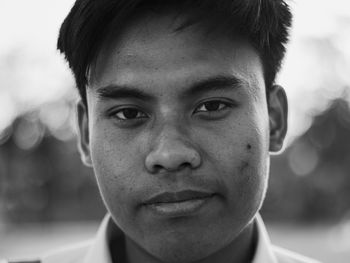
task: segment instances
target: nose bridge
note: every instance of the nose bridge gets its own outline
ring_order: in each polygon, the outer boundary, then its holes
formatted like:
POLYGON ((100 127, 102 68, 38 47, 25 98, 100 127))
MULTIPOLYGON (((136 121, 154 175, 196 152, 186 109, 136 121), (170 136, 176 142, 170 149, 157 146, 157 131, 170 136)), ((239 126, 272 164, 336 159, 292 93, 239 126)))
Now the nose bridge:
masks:
POLYGON ((176 125, 166 125, 161 131, 158 138, 155 138, 155 141, 154 150, 158 151, 163 154, 173 155, 177 155, 181 153, 181 151, 183 151, 191 147, 186 134, 182 131, 180 126, 176 125))
POLYGON ((186 125, 184 125, 184 119, 182 119, 181 114, 178 113, 178 109, 172 106, 164 105, 161 110, 160 117, 158 121, 158 127, 155 127, 156 132, 155 133, 154 143, 154 147, 164 147, 168 146, 173 143, 173 146, 180 146, 175 143, 184 143, 188 140, 187 135, 188 135, 185 129, 186 125))
POLYGON ((190 144, 188 136, 184 130, 179 124, 175 123, 165 123, 161 128, 159 132, 157 137, 155 138, 153 147, 153 151, 159 154, 163 155, 163 158, 169 157, 170 158, 174 158, 174 156, 180 156, 184 151, 188 151, 192 148, 190 144))
POLYGON ((160 169, 171 171, 177 170, 181 169, 186 166, 193 168, 195 168, 201 164, 200 156, 193 143, 184 129, 180 122, 165 122, 159 129, 152 141, 151 150, 146 158, 146 166, 149 171, 154 172, 160 169))
POLYGON ((174 122, 167 122, 160 128, 158 138, 160 145, 165 144, 171 143, 172 141, 176 142, 176 141, 180 142, 185 143, 187 135, 185 131, 182 126, 178 123, 174 122))

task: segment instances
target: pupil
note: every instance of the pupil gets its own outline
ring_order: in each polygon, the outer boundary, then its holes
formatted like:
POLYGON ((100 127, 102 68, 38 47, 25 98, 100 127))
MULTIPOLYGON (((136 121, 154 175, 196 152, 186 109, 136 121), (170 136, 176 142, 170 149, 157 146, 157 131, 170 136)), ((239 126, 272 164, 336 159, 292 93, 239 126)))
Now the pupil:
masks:
POLYGON ((215 111, 219 109, 220 103, 221 102, 207 102, 206 104, 205 102, 205 107, 206 107, 208 111, 215 111))
POLYGON ((138 114, 138 111, 134 109, 124 109, 123 112, 124 116, 128 119, 136 118, 138 114))

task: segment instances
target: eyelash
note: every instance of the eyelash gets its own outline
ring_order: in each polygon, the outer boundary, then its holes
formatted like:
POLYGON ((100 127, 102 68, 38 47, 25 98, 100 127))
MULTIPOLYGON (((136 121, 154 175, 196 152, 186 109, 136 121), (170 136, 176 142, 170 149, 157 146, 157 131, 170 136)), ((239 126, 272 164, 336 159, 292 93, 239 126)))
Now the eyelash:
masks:
MULTIPOLYGON (((136 107, 132 106, 126 107, 128 106, 121 108, 110 113, 109 116, 116 119, 121 122, 132 121, 137 121, 143 119, 148 118, 148 115, 141 110, 140 110, 136 107), (129 111, 127 110, 135 111, 136 115, 135 117, 129 118, 128 119, 125 115, 125 111, 129 111), (127 118, 122 118, 117 116, 119 113, 123 113, 124 111, 124 117, 126 117, 127 118)), ((212 100, 208 100, 200 103, 196 108, 193 113, 194 114, 199 113, 203 113, 214 114, 228 109, 233 107, 233 103, 231 102, 224 101, 219 99, 214 99, 212 100), (210 103, 217 103, 219 108, 217 109, 211 110, 207 108, 207 110, 199 110, 203 107, 208 107, 209 102, 210 103)))
POLYGON ((194 112, 195 113, 206 112, 210 114, 210 113, 214 113, 218 112, 223 111, 229 108, 232 108, 232 101, 230 104, 229 102, 218 99, 212 99, 214 100, 210 100, 202 102, 197 106, 194 112), (211 110, 207 108, 207 110, 198 110, 200 109, 204 106, 208 107, 210 105, 205 105, 210 103, 216 103, 219 108, 217 109, 211 110), (219 106, 221 105, 222 107, 219 106))
POLYGON ((131 106, 127 107, 124 107, 114 111, 109 114, 107 114, 111 117, 116 119, 121 122, 128 121, 132 121, 148 118, 147 114, 137 108, 138 107, 131 106), (135 117, 131 118, 127 118, 125 115, 126 111, 129 111, 127 110, 135 111, 134 113, 138 114, 135 117), (124 116, 125 118, 118 117, 119 112, 120 113, 124 113, 124 116))

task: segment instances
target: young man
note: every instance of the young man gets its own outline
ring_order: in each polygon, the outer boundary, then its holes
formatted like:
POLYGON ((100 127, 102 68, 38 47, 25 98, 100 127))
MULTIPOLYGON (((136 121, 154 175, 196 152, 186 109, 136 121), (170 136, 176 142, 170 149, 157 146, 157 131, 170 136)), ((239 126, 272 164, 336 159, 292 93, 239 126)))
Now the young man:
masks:
POLYGON ((94 169, 102 197, 109 213, 103 222, 95 239, 91 242, 60 251, 45 257, 37 262, 132 263, 191 263, 252 262, 257 263, 310 262, 314 261, 271 245, 261 219, 258 214, 266 192, 269 169, 269 153, 281 151, 287 128, 287 100, 284 90, 274 82, 284 54, 291 20, 288 4, 281 0, 214 0, 188 1, 144 0, 77 0, 62 26, 57 47, 64 54, 75 76, 81 99, 77 107, 80 149, 83 162, 94 169))

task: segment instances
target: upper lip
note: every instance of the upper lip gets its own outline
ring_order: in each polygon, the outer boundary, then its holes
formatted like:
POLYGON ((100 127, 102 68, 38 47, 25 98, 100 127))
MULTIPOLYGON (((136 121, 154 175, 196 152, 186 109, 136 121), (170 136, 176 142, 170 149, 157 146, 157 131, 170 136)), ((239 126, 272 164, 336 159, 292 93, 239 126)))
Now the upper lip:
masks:
POLYGON ((201 199, 210 197, 214 194, 213 193, 205 191, 189 190, 183 190, 185 191, 169 192, 165 192, 158 194, 155 195, 145 201, 144 204, 148 204, 165 203, 172 203, 179 202, 196 199, 201 199))

